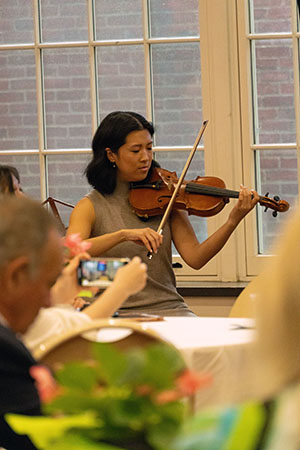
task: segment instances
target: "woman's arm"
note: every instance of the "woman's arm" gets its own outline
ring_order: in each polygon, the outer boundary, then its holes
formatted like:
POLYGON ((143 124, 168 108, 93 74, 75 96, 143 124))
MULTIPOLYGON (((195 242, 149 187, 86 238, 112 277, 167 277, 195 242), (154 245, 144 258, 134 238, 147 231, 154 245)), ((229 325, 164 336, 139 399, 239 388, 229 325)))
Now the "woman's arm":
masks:
MULTIPOLYGON (((119 269, 116 273, 115 278, 111 285, 100 295, 93 301, 93 303, 84 309, 84 313, 93 319, 111 316, 127 298, 143 289, 146 283, 147 275, 147 265, 141 262, 140 257, 134 257, 129 263, 119 269)), ((52 306, 59 304, 74 304, 74 299, 82 288, 78 283, 77 278, 77 269, 80 258, 84 257, 84 253, 73 258, 70 262, 64 269, 61 275, 51 290, 51 300, 52 306)))
POLYGON ((83 198, 78 202, 73 211, 70 218, 70 223, 67 231, 67 235, 74 233, 79 233, 82 239, 92 243, 89 252, 91 256, 98 256, 104 253, 118 244, 125 241, 132 241, 146 247, 148 251, 153 251, 156 253, 162 242, 162 236, 150 228, 136 229, 121 229, 115 232, 110 233, 92 238, 90 238, 91 233, 95 220, 95 212, 91 201, 87 198, 83 198))
POLYGON ((172 213, 171 226, 173 242, 184 261, 191 267, 195 269, 200 269, 221 250, 237 226, 241 221, 255 206, 259 198, 258 194, 254 191, 250 191, 244 187, 241 187, 239 198, 237 203, 230 213, 226 222, 214 233, 211 236, 201 243, 198 241, 194 231, 188 219, 186 212, 177 210, 172 213))

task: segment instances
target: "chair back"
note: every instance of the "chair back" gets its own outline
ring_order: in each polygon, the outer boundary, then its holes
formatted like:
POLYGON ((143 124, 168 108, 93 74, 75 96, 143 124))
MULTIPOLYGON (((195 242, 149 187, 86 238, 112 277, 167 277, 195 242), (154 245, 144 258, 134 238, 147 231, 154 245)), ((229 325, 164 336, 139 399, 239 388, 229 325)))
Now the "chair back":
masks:
POLYGON ((237 298, 229 314, 229 318, 230 317, 256 318, 256 305, 261 288, 261 283, 263 283, 262 278, 258 276, 249 283, 243 290, 237 298))
MULTIPOLYGON (((108 342, 121 350, 125 350, 134 347, 143 347, 156 342, 167 342, 152 330, 147 329, 140 323, 124 319, 99 319, 75 328, 64 333, 50 338, 33 351, 36 360, 41 362, 54 370, 63 363, 79 360, 92 359, 91 348, 90 341, 108 342)), ((173 347, 174 345, 167 343, 173 347)))
MULTIPOLYGON (((91 341, 96 342, 108 342, 119 350, 124 351, 138 347, 146 347, 158 343, 165 343, 178 353, 184 365, 186 365, 182 354, 174 345, 163 338, 156 332, 146 327, 144 323, 136 322, 125 319, 99 319, 85 324, 79 328, 73 329, 65 333, 52 337, 38 347, 33 353, 36 360, 53 370, 54 372, 66 363, 78 361, 93 361, 91 341)), ((186 400, 191 414, 196 411, 196 403, 195 394, 191 394, 186 400)))

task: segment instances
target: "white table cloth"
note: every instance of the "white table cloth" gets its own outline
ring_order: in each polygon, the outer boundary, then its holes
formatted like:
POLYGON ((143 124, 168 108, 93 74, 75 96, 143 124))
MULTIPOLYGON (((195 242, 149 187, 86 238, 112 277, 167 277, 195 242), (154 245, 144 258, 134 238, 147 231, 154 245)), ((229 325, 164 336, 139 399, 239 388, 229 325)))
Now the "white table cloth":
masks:
POLYGON ((202 317, 194 318, 168 317, 163 321, 142 323, 143 328, 153 330, 166 340, 170 342, 181 351, 188 366, 194 370, 211 374, 213 379, 212 384, 204 389, 198 392, 195 398, 195 410, 203 407, 230 404, 246 400, 254 395, 252 357, 251 358, 252 347, 255 337, 255 324, 253 320, 236 318, 210 318, 202 317))

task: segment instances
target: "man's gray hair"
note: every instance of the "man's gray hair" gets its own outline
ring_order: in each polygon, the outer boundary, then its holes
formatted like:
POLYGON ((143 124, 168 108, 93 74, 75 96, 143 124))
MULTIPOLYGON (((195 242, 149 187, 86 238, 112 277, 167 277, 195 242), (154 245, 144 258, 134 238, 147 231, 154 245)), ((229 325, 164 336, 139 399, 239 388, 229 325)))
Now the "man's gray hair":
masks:
POLYGON ((0 272, 4 265, 16 258, 23 255, 30 255, 31 263, 31 273, 36 272, 42 251, 47 241, 50 231, 57 228, 55 220, 38 202, 24 197, 20 198, 13 196, 0 197, 0 272))

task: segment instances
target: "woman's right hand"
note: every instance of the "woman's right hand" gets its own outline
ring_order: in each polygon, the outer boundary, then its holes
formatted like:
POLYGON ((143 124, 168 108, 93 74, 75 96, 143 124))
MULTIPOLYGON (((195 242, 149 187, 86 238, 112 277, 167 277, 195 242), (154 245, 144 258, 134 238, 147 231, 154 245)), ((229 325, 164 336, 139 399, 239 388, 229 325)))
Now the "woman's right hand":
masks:
POLYGON ((114 280, 114 284, 118 285, 127 296, 133 295, 141 290, 145 287, 147 278, 147 265, 141 261, 140 257, 136 256, 128 263, 117 270, 114 280))
POLYGON ((140 245, 144 245, 151 254, 152 252, 156 253, 161 244, 162 244, 163 236, 154 230, 148 227, 149 228, 137 229, 126 229, 122 230, 125 238, 125 240, 132 241, 140 245))

